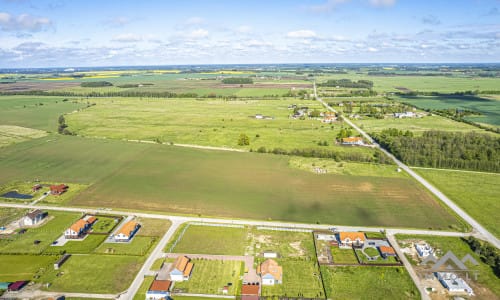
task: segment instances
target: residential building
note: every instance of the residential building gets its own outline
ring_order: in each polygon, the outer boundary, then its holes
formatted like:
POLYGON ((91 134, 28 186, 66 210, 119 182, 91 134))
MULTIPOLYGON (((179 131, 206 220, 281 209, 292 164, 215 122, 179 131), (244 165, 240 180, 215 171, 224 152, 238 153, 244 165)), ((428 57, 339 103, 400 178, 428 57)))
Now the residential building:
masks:
POLYGON ((282 282, 282 276, 283 274, 282 267, 278 265, 278 264, 275 260, 271 259, 268 259, 262 263, 258 268, 257 273, 260 274, 262 280, 262 284, 265 285, 270 285, 281 284, 282 282))
POLYGON ((43 220, 48 214, 47 212, 44 212, 40 210, 37 209, 29 213, 25 216, 23 220, 23 224, 27 226, 32 226, 37 224, 43 220))
POLYGON ((434 253, 434 249, 429 245, 426 243, 416 243, 415 246, 415 248, 417 252, 419 257, 424 258, 434 253))
POLYGON ((444 287, 451 293, 466 293, 470 296, 474 295, 473 290, 462 278, 458 277, 455 273, 447 272, 436 272, 435 275, 443 286, 444 287))
POLYGON ((381 254, 383 258, 386 258, 390 256, 396 257, 397 256, 395 251, 393 247, 387 246, 379 246, 378 249, 381 254))
POLYGON ((260 288, 261 287, 257 284, 244 284, 243 286, 242 284, 241 295, 241 300, 259 300, 260 288))
POLYGON ((97 220, 96 217, 88 215, 81 219, 80 219, 74 223, 71 227, 66 230, 64 234, 65 238, 70 239, 77 239, 82 237, 90 230, 92 226, 95 222, 97 220))
POLYGON ((36 185, 32 186, 32 191, 35 192, 42 188, 42 185, 40 184, 34 184, 36 185))
POLYGON ((146 291, 146 295, 145 299, 148 300, 168 300, 170 295, 170 290, 172 282, 169 280, 157 280, 155 279, 152 283, 147 292, 146 291))
POLYGON ((114 236, 114 240, 116 241, 123 242, 127 242, 131 240, 140 227, 140 224, 134 221, 130 221, 126 223, 125 223, 120 229, 114 236))
POLYGON ((342 144, 345 145, 364 145, 363 139, 360 137, 347 137, 342 139, 342 144))
POLYGON ((66 192, 69 187, 68 186, 64 184, 59 184, 61 185, 51 185, 50 187, 50 191, 52 195, 60 195, 66 192))
POLYGON ((172 281, 182 281, 189 280, 190 277, 194 266, 193 263, 191 263, 189 258, 185 256, 179 256, 175 261, 172 269, 170 272, 170 277, 172 281))
POLYGON ((358 247, 362 247, 366 241, 366 237, 364 233, 362 232, 339 232, 338 236, 339 238, 339 247, 344 248, 358 247))

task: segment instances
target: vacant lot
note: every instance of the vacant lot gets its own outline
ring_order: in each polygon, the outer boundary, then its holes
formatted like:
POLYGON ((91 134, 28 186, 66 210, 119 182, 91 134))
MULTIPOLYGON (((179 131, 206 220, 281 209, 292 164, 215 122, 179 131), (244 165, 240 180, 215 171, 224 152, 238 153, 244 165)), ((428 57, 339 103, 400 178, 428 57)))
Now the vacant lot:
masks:
POLYGON ((324 283, 328 298, 333 299, 421 299, 418 291, 404 267, 334 267, 322 266, 321 269, 324 283))
POLYGON ((0 125, 0 147, 6 146, 12 144, 22 142, 31 139, 42 137, 48 134, 44 131, 23 127, 18 126, 6 125, 0 125))
POLYGON ((41 275, 48 269, 53 269, 53 263, 57 260, 58 256, 43 256, 21 255, 0 255, 0 281, 5 282, 3 281, 11 282, 19 280, 32 280, 35 274, 41 275))
POLYGON ((49 272, 42 278, 42 282, 53 282, 49 289, 50 291, 85 292, 91 291, 94 293, 117 293, 126 290, 140 268, 144 258, 131 256, 105 255, 72 255, 59 271, 53 271, 49 272), (60 276, 56 276, 57 273, 64 273, 60 276))
POLYGON ((228 295, 236 295, 240 285, 240 277, 243 273, 243 263, 238 261, 199 260, 199 259, 192 260, 194 265, 193 269, 192 276, 188 281, 180 282, 176 282, 175 285, 174 290, 181 290, 186 293, 203 294, 222 294, 222 288, 232 282, 232 284, 229 288, 228 295))
POLYGON ((287 231, 263 230, 254 229, 251 233, 253 249, 256 255, 260 255, 265 251, 270 251, 277 252, 281 257, 288 258, 298 258, 298 257, 311 259, 315 259, 315 253, 312 233, 287 231))
POLYGON ((444 193, 457 204, 492 233, 498 237, 500 236, 500 229, 498 225, 498 216, 500 212, 500 204, 499 200, 500 190, 500 174, 472 172, 468 172, 449 170, 444 170, 420 169, 416 168, 415 170, 444 193))
POLYGON ((110 254, 121 255, 131 255, 142 256, 147 254, 158 239, 154 237, 135 236, 131 242, 127 243, 103 243, 96 249, 96 253, 110 254))
POLYGON ((17 220, 23 216, 27 211, 28 210, 23 209, 0 207, 0 227, 4 226, 8 224, 13 221, 17 220))
POLYGON ((333 258, 333 262, 337 264, 359 264, 358 259, 357 259, 353 249, 341 249, 338 247, 335 246, 331 247, 331 253, 333 258))
POLYGON ((68 203, 75 205, 184 213, 247 218, 376 226, 395 226, 429 228, 445 228, 458 222, 420 186, 410 179, 367 176, 352 176, 329 174, 319 176, 310 172, 289 168, 287 156, 250 153, 238 153, 189 149, 161 145, 132 143, 104 140, 94 140, 75 137, 57 136, 38 139, 0 149, 0 157, 9 157, 9 160, 0 160, 0 181, 10 181, 16 178, 50 178, 54 181, 94 183, 68 203), (271 203, 273 209, 267 209, 271 203))
POLYGON ((262 286, 262 296, 293 297, 318 298, 324 298, 324 294, 323 285, 321 279, 320 271, 317 266, 316 261, 278 259, 277 261, 279 265, 283 267, 283 282, 284 283, 272 286, 262 286))
POLYGON ((478 273, 477 280, 470 280, 469 282, 474 291, 479 299, 498 299, 498 295, 500 295, 500 280, 494 272, 492 268, 484 263, 483 263, 478 254, 472 251, 467 243, 460 238, 450 237, 424 236, 419 236, 397 235, 398 242, 401 244, 408 241, 418 241, 423 240, 433 247, 438 253, 438 257, 440 257, 449 251, 451 251, 460 259, 461 259, 468 254, 472 256, 479 264, 477 267, 469 263, 465 263, 469 270, 477 271, 478 273), (496 298, 491 296, 496 294, 496 298))
POLYGON ((106 239, 107 235, 97 234, 88 234, 84 240, 70 240, 63 246, 50 246, 43 252, 48 254, 53 253, 63 253, 62 251, 72 254, 87 254, 91 253, 106 239))
POLYGON ((204 254, 237 255, 243 255, 247 241, 247 229, 243 228, 220 227, 206 226, 190 225, 187 229, 179 242, 173 250, 174 253, 204 254))

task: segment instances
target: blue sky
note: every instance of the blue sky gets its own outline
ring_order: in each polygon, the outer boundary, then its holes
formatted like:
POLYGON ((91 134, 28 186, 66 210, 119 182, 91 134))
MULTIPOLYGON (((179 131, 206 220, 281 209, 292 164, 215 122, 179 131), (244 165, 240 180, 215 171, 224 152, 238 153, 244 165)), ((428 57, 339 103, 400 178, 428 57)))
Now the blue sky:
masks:
POLYGON ((0 67, 49 67, 133 65, 252 63, 290 63, 311 62, 326 63, 359 62, 500 62, 500 0, 494 0, 289 0, 225 0, 137 1, 117 0, 100 1, 38 0, 0 0, 0 67))

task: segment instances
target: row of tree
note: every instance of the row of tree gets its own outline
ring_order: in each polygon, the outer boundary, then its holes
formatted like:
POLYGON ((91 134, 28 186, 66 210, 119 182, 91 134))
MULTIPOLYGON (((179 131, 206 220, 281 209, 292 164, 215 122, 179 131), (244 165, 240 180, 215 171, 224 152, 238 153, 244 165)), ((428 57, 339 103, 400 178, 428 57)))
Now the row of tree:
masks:
POLYGON ((319 84, 319 86, 324 87, 333 87, 354 88, 364 88, 369 89, 373 88, 373 82, 368 80, 363 80, 353 81, 349 79, 341 79, 337 80, 333 79, 330 79, 323 83, 319 84))
POLYGON ((79 85, 82 87, 107 87, 112 86, 114 85, 110 82, 106 81, 92 81, 90 82, 83 82, 79 85))
POLYGON ((232 77, 228 78, 224 78, 222 81, 222 83, 227 84, 253 84, 253 79, 246 77, 232 77))
POLYGON ((394 154, 397 158, 410 165, 415 166, 438 168, 464 169, 471 170, 493 172, 500 172, 500 138, 486 134, 433 131, 424 132, 421 136, 414 137, 412 133, 408 131, 404 132, 396 129, 386 129, 379 133, 372 134, 379 144, 394 154))
POLYGON ((479 240, 472 236, 471 236, 464 240, 474 252, 480 255, 481 260, 492 268, 496 276, 500 279, 500 254, 498 250, 493 246, 487 243, 479 241, 479 240))

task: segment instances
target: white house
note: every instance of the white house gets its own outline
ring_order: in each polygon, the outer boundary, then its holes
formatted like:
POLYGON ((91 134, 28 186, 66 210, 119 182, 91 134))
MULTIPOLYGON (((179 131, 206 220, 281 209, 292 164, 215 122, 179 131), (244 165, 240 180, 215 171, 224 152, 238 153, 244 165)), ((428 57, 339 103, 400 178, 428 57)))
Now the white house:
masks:
POLYGON ((458 277, 455 273, 447 272, 436 272, 435 274, 438 279, 441 283, 449 292, 454 293, 466 293, 470 296, 474 295, 473 290, 462 278, 458 277))
POLYGON ((190 259, 185 256, 179 256, 174 263, 172 268, 169 274, 170 275, 170 279, 175 282, 178 281, 182 281, 189 280, 194 265, 190 261, 190 259))
POLYGON ((339 247, 342 248, 362 247, 364 244, 366 240, 366 235, 362 232, 340 232, 338 235, 339 247))
POLYGON ((434 249, 429 245, 426 243, 416 243, 415 246, 415 248, 417 252, 419 257, 424 258, 434 253, 434 249))
POLYGON ((28 226, 32 226, 37 224, 43 220, 48 214, 48 213, 37 209, 29 213, 24 217, 23 221, 24 225, 28 226))
POLYGON ((257 272, 260 274, 262 281, 262 285, 270 285, 281 284, 282 282, 282 276, 283 274, 282 267, 278 265, 278 263, 272 259, 268 259, 262 263, 258 268, 257 272))
POLYGON ((345 145, 364 145, 363 139, 360 137, 347 137, 342 139, 342 144, 345 145))
POLYGON ((132 237, 133 237, 140 227, 140 224, 134 221, 130 221, 126 223, 120 228, 120 229, 114 236, 114 240, 118 242, 126 242, 130 241, 132 237))

